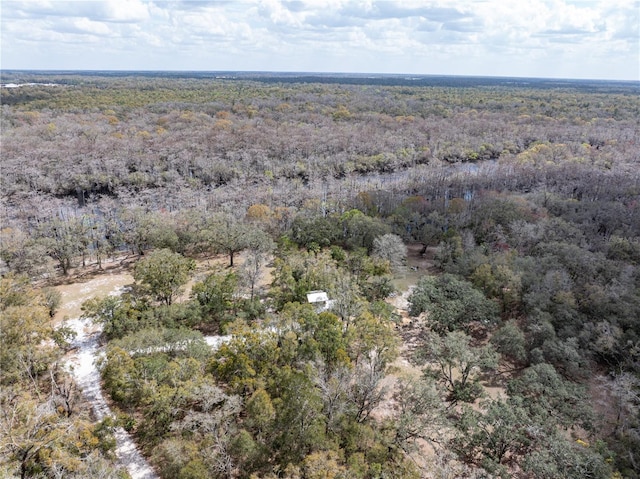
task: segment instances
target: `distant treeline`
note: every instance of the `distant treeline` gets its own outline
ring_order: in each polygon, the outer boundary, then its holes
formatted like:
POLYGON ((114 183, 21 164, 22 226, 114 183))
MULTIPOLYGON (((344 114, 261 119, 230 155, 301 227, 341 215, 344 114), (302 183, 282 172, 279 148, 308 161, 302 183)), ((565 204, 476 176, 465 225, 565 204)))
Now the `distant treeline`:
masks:
POLYGON ((44 76, 55 78, 58 83, 76 83, 78 77, 93 78, 133 78, 204 79, 247 80, 266 83, 281 83, 285 84, 298 83, 341 84, 356 85, 465 88, 482 87, 502 87, 548 89, 573 89, 585 92, 640 93, 640 82, 619 80, 536 78, 446 75, 357 73, 283 72, 239 71, 152 71, 106 70, 3 70, 0 75, 1 83, 33 81, 44 76))

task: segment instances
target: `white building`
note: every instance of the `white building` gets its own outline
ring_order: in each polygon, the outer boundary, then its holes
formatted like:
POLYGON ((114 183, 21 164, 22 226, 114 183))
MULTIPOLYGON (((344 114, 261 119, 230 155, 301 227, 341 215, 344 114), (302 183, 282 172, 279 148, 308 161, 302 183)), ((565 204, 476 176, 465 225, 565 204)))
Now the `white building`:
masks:
POLYGON ((331 306, 331 302, 328 297, 327 293, 323 291, 310 291, 307 295, 308 304, 309 303, 315 306, 317 312, 321 312, 327 310, 331 306))

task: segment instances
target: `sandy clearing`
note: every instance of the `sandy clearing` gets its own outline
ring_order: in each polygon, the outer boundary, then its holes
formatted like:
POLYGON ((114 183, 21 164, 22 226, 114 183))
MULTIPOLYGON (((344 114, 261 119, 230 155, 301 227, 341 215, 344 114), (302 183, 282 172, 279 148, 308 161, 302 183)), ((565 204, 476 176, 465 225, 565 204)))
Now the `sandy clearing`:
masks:
MULTIPOLYGON (((64 324, 77 333, 72 345, 74 349, 66 356, 66 365, 85 398, 91 405, 95 417, 98 421, 114 416, 101 389, 101 378, 96 363, 104 353, 98 342, 102 331, 101 326, 86 318, 81 318, 82 312, 81 307, 83 302, 93 298, 122 294, 126 286, 135 283, 131 271, 121 270, 111 272, 106 272, 87 277, 80 277, 74 282, 53 286, 61 295, 61 303, 53 319, 53 324, 64 324)), ((126 468, 132 479, 160 479, 140 452, 130 434, 121 427, 117 427, 114 432, 116 443, 116 454, 119 460, 126 468)), ((185 300, 189 297, 192 286, 198 281, 202 281, 210 272, 221 269, 226 257, 218 257, 197 261, 196 271, 179 299, 185 300)), ((226 336, 209 336, 204 339, 214 349, 230 339, 226 336)), ((266 270, 261 281, 263 287, 270 278, 270 270, 266 270)), ((242 256, 237 264, 242 264, 242 256)))
MULTIPOLYGON (((67 355, 66 365, 86 399, 92 406, 95 418, 99 421, 114 415, 110 409, 101 389, 101 378, 96 363, 103 353, 98 344, 101 328, 90 319, 75 318, 64 321, 65 325, 73 329, 76 335, 72 345, 75 349, 67 355)), ((63 285, 71 287, 65 290, 68 294, 63 299, 63 306, 59 309, 69 312, 80 312, 79 307, 81 302, 96 296, 105 294, 116 295, 122 294, 124 284, 130 283, 126 273, 122 275, 110 275, 106 278, 100 277, 75 285, 63 285), (65 298, 70 301, 66 305, 65 298)), ((131 436, 121 427, 116 427, 114 434, 116 441, 116 454, 119 460, 126 468, 132 479, 160 479, 139 451, 131 436)))
POLYGON ((85 281, 55 286, 53 288, 60 292, 61 296, 61 303, 53 319, 55 323, 60 323, 66 318, 78 318, 82 315, 81 306, 83 302, 96 297, 103 297, 121 289, 134 282, 133 277, 130 272, 119 272, 117 273, 104 273, 104 274, 85 281))

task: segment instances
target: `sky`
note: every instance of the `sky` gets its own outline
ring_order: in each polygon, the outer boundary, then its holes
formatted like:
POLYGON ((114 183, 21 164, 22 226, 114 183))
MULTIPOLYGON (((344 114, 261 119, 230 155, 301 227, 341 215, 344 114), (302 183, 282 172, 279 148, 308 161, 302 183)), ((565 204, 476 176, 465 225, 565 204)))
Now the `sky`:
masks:
POLYGON ((640 0, 204 0, 28 0, 24 1, 2 0, 0 4, 1 49, 0 63, 1 69, 258 71, 380 73, 630 80, 640 80, 640 0))

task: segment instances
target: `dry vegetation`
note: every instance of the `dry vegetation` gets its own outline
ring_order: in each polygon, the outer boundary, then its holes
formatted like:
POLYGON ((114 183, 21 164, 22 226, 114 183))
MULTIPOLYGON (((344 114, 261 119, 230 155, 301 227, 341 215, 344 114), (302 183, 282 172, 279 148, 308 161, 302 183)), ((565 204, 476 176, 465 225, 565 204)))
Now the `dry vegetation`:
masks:
POLYGON ((448 477, 590 478, 638 477, 640 439, 640 184, 638 84, 629 83, 568 82, 515 85, 494 81, 408 86, 401 82, 247 77, 231 80, 158 76, 88 76, 9 73, 7 79, 64 85, 2 88, 2 224, 0 252, 4 274, 0 289, 1 474, 25 477, 117 477, 111 421, 96 421, 67 385, 74 384, 58 362, 69 345, 69 331, 52 328, 50 319, 84 314, 103 326, 102 384, 125 427, 162 478, 313 478, 448 477), (326 290, 334 304, 322 313, 307 303, 307 291, 326 290), (233 338, 213 352, 202 335, 231 334, 233 338), (133 285, 122 296, 100 297, 121 282, 133 285))

